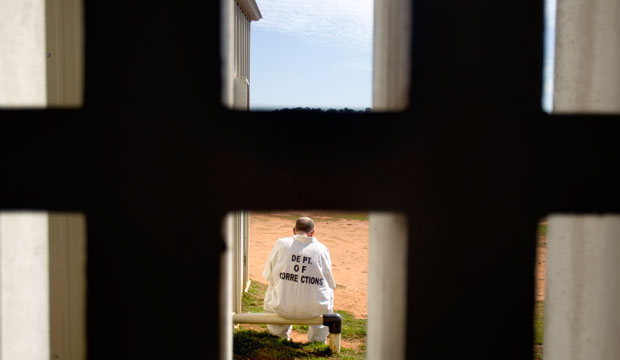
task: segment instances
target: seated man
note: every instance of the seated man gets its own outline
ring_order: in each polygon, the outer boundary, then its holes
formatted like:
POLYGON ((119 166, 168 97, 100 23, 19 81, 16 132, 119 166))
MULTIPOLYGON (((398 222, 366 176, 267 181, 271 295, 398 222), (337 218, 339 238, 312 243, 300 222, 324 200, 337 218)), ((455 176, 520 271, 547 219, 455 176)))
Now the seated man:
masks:
MULTIPOLYGON (((301 319, 314 317, 333 312, 334 295, 333 291, 336 287, 331 270, 331 262, 328 249, 314 238, 314 223, 310 218, 301 217, 296 222, 292 237, 278 239, 271 253, 264 269, 263 276, 269 283, 265 296, 264 305, 264 311, 275 313, 286 318, 301 319)), ((329 328, 322 325, 310 325, 308 332, 308 342, 317 341, 325 342, 329 332, 329 328)), ((268 325, 268 330, 274 335, 290 339, 291 325, 268 325)))

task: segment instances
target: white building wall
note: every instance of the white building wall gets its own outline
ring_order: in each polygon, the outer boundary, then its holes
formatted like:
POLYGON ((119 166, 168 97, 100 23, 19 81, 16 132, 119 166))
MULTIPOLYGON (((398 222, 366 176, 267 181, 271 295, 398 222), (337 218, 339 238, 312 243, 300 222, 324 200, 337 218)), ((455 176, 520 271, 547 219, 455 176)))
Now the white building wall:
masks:
POLYGON ((549 217, 548 223, 546 292, 543 359, 548 360, 611 360, 620 359, 620 261, 620 216, 579 216, 558 215, 549 217))
POLYGON ((81 0, 0 0, 0 107, 27 107, 31 108, 58 107, 72 107, 81 106, 83 101, 83 17, 81 0))
POLYGON ((231 0, 220 0, 221 12, 221 38, 220 40, 221 46, 220 50, 222 67, 220 77, 221 75, 222 89, 221 100, 223 105, 229 108, 233 108, 234 103, 233 86, 235 68, 235 40, 234 36, 235 28, 235 11, 236 3, 231 0))
POLYGON ((222 0, 223 6, 223 39, 222 43, 225 44, 222 48, 223 62, 225 69, 222 74, 223 78, 223 91, 222 102, 228 107, 237 110, 249 110, 250 64, 250 55, 251 21, 258 21, 262 16, 254 0, 222 0))
MULTIPOLYGON (((620 216, 570 215, 555 215, 548 219, 547 264, 547 274, 544 333, 544 360, 620 359, 620 263, 620 216)), ((553 109, 553 113, 619 113, 620 108, 620 4, 617 0, 557 0, 553 109)))
POLYGON ((235 8, 235 63, 234 86, 234 108, 238 110, 249 110, 249 94, 250 80, 249 76, 250 70, 250 20, 246 15, 237 2, 235 8))
POLYGON ((616 0, 557 0, 553 112, 558 113, 615 113, 620 112, 620 31, 620 2, 616 0))
POLYGON ((41 108, 47 106, 46 71, 45 4, 45 0, 0 0, 0 107, 36 107, 41 108))
MULTIPOLYGON (((20 359, 27 360, 56 358, 78 360, 85 359, 85 220, 80 215, 52 214, 44 212, 0 212, 0 360, 20 359)), ((80 106, 82 101, 82 17, 80 0, 0 0, 0 107, 35 107, 80 106)))
POLYGON ((83 215, 77 214, 37 212, 0 212, 0 359, 41 360, 57 359, 82 360, 86 358, 85 306, 86 302, 86 240, 85 219, 83 215))
POLYGON ((50 360, 50 330, 48 244, 48 218, 46 213, 39 212, 35 213, 0 213, 0 360, 21 359, 19 360, 50 360))

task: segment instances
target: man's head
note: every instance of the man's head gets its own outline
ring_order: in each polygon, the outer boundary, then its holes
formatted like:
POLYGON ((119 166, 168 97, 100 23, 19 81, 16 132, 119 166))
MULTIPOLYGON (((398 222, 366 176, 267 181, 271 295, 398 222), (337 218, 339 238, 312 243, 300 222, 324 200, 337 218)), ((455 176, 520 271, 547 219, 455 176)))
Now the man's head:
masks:
POLYGON ((314 224, 313 220, 307 217, 300 217, 300 218, 296 220, 295 227, 293 230, 294 234, 306 235, 307 236, 312 237, 314 233, 314 224))

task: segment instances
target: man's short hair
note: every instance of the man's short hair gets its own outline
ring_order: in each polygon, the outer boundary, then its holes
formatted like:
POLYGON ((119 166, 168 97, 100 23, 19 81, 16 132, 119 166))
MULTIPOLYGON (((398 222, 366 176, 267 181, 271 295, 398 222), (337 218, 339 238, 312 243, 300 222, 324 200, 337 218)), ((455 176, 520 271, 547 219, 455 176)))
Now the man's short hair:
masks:
POLYGON ((302 217, 298 219, 297 219, 295 224, 295 228, 296 232, 304 232, 302 233, 308 234, 312 231, 314 230, 314 223, 312 219, 308 217, 302 217))

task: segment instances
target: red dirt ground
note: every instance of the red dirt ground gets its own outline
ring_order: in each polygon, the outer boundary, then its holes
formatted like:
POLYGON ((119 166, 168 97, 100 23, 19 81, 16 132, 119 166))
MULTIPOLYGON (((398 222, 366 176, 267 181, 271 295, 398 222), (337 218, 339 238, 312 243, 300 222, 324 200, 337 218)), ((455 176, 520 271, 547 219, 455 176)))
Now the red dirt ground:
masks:
MULTIPOLYGON (((367 318, 368 255, 368 248, 369 226, 367 220, 351 220, 338 218, 338 214, 332 214, 328 212, 292 212, 279 211, 275 212, 251 212, 250 217, 250 241, 249 274, 251 280, 265 284, 268 284, 262 277, 264 266, 275 242, 279 238, 292 235, 292 229, 297 216, 309 216, 315 220, 315 237, 329 248, 332 262, 332 269, 337 286, 335 293, 335 310, 345 310, 360 318, 367 318)), ((539 236, 538 241, 536 266, 535 270, 536 282, 536 300, 545 300, 546 236, 539 236)), ((306 335, 293 331, 292 340, 298 342, 306 342, 306 335)), ((349 343, 343 340, 343 347, 356 348, 363 342, 349 343)))
MULTIPOLYGON (((252 212, 250 216, 250 261, 249 265, 250 279, 264 284, 268 283, 262 278, 262 272, 267 259, 276 240, 282 237, 291 236, 295 216, 309 216, 315 220, 315 237, 321 242, 328 247, 331 256, 333 271, 337 286, 335 293, 335 309, 349 311, 359 318, 367 318, 368 253, 368 221, 341 219, 334 217, 328 212, 291 212, 278 211, 269 213, 263 212, 252 212)), ((539 236, 535 274, 536 278, 536 300, 545 300, 545 294, 546 236, 539 236)))
POLYGON ((535 280, 536 287, 535 292, 535 297, 537 301, 545 301, 545 292, 546 270, 546 236, 538 235, 537 253, 536 255, 535 280))

